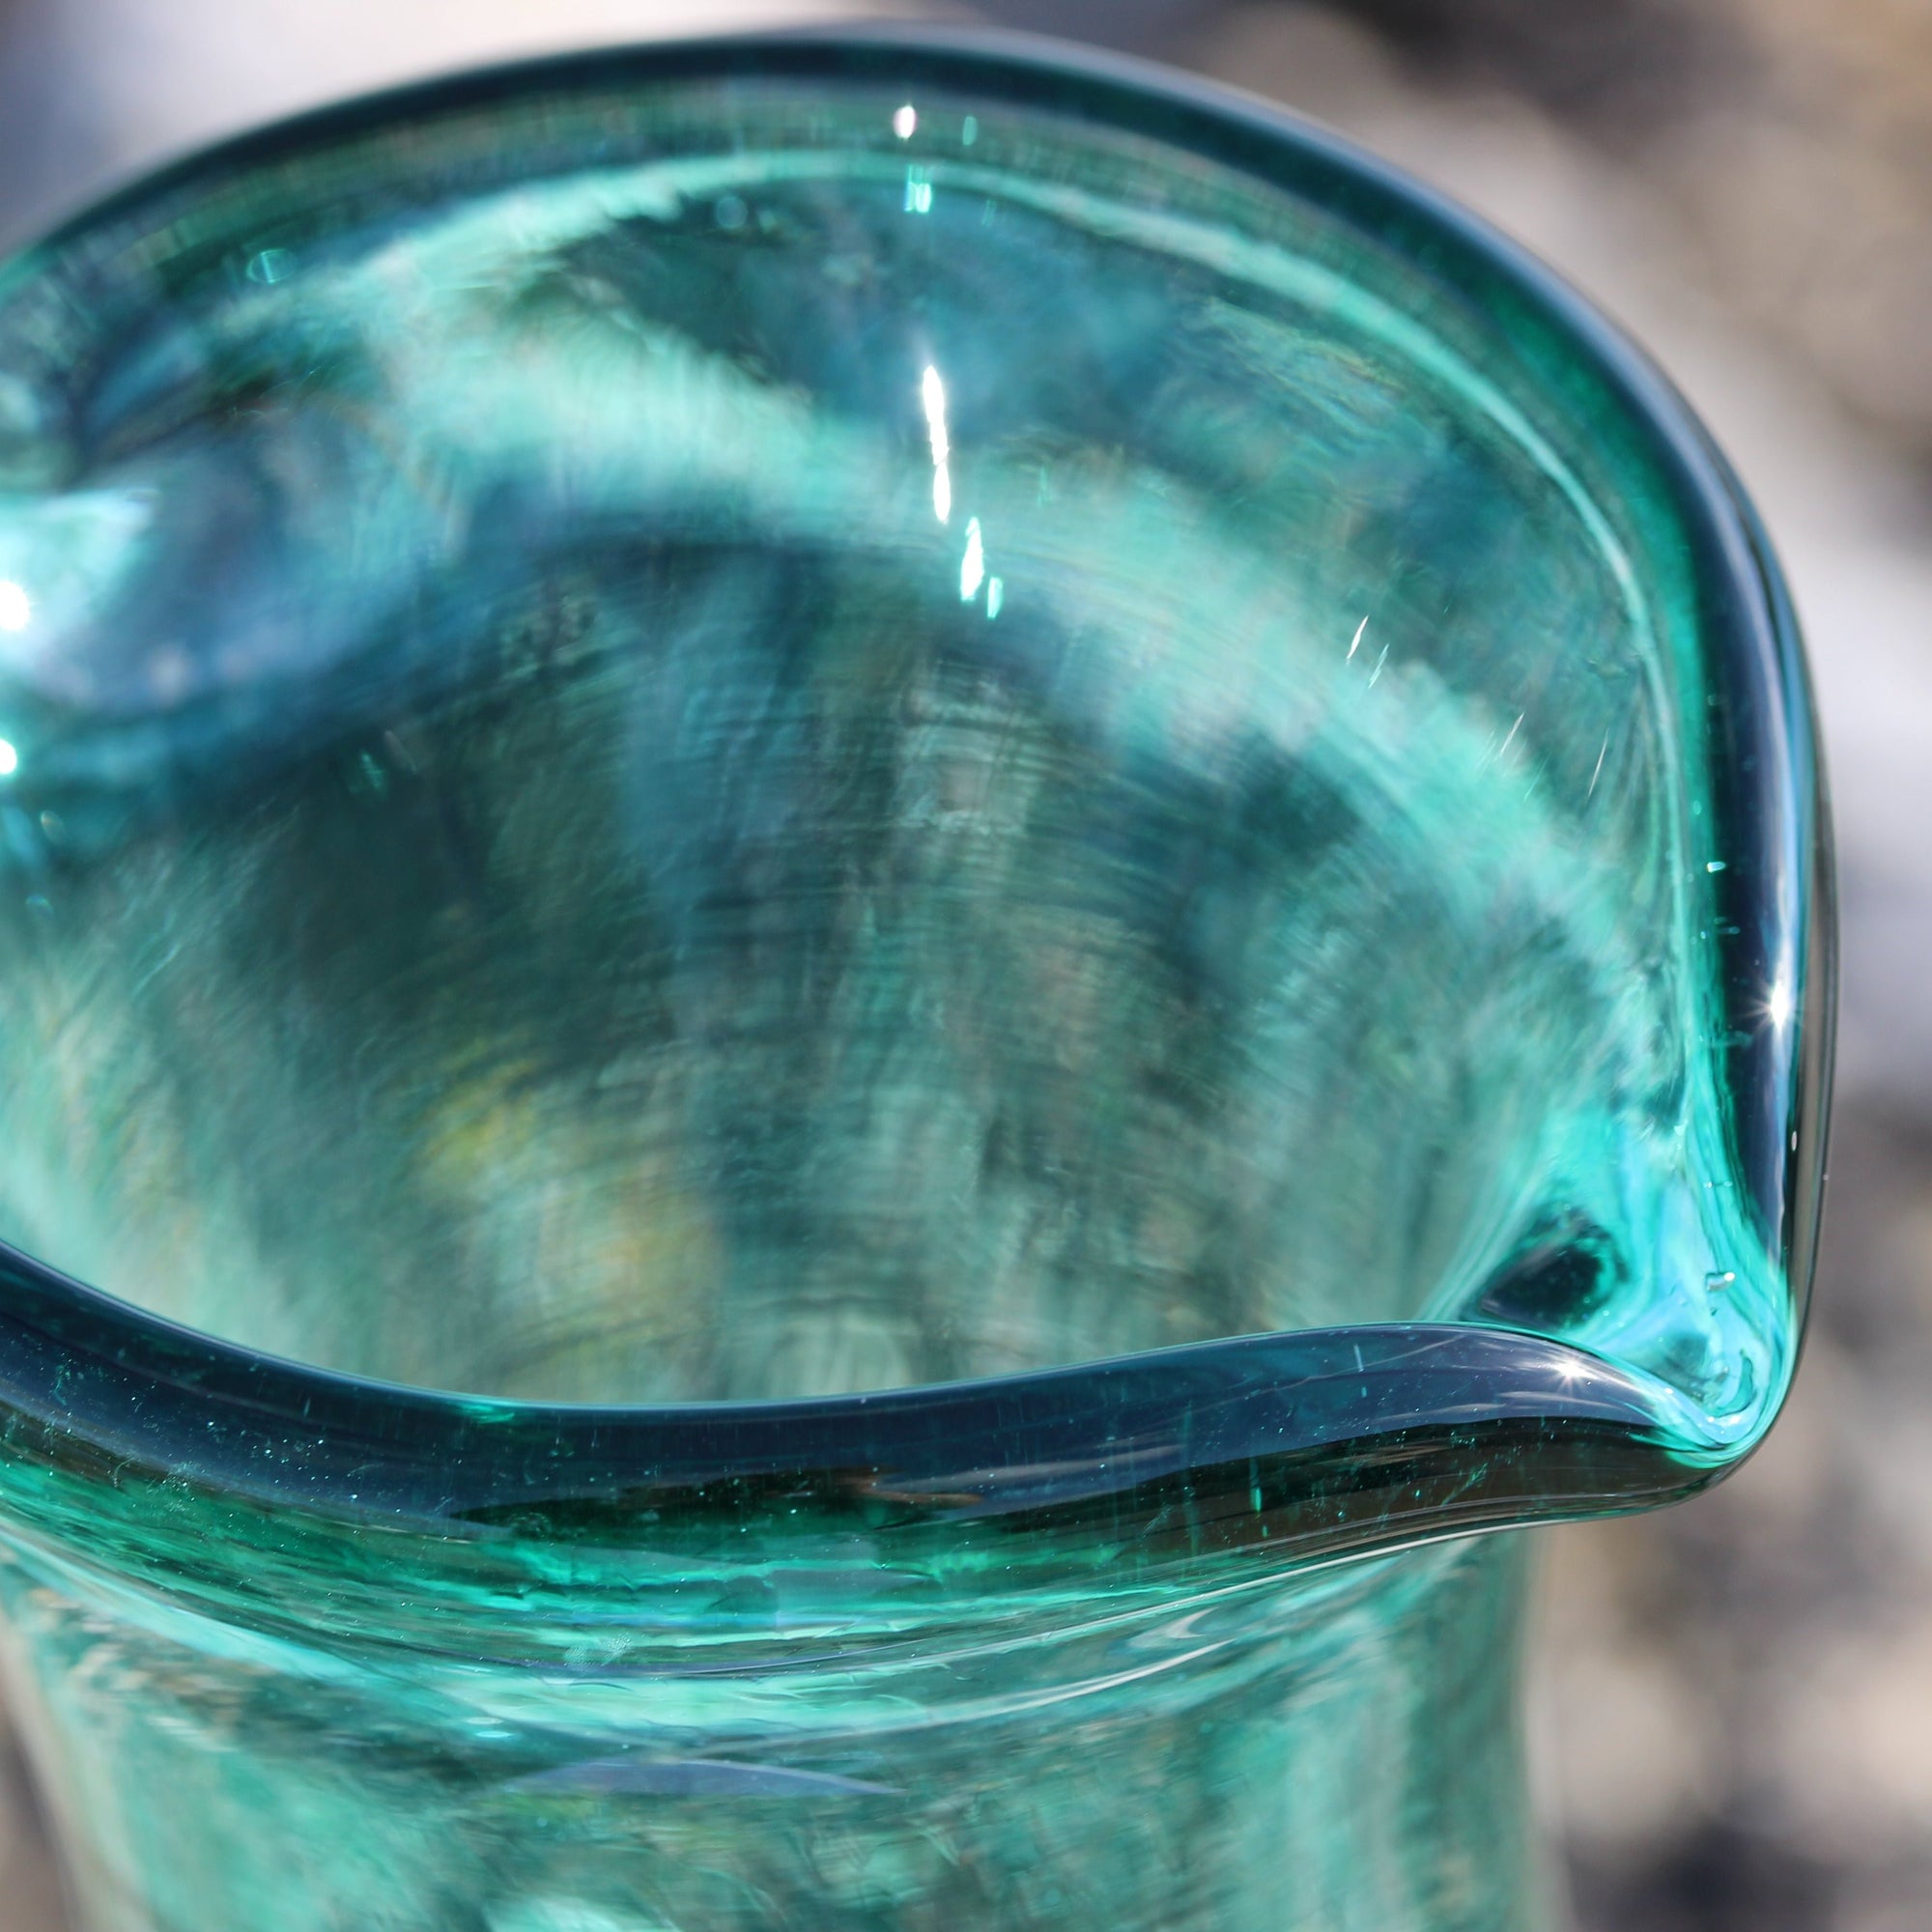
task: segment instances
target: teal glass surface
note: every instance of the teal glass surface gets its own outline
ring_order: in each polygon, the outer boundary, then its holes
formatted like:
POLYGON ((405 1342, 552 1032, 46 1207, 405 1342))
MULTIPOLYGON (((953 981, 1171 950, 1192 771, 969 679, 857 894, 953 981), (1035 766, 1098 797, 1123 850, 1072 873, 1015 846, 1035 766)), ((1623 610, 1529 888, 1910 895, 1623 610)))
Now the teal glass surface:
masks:
POLYGON ((1794 1370, 1816 1226, 1831 1022, 1830 856, 1801 654, 1774 564, 1719 457, 1642 358, 1508 243, 1322 133, 1157 74, 1011 43, 895 35, 713 43, 572 58, 356 103, 242 139, 130 187, 0 270, 0 1587, 7 1676, 89 1932, 1419 1931, 1547 1924, 1515 1720, 1523 1540, 1472 1534, 1679 1499, 1730 1469, 1771 1426, 1794 1370))

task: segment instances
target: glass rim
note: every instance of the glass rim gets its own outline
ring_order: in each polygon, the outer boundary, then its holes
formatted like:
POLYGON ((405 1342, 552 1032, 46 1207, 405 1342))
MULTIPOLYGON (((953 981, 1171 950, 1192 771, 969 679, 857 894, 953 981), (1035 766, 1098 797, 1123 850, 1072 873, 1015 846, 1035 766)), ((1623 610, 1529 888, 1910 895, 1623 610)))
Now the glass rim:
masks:
MULTIPOLYGON (((1667 1461, 1635 1461, 1613 1496, 1584 1475, 1618 1438, 1656 1435, 1656 1396, 1637 1375, 1564 1342, 1485 1323, 1407 1322, 1231 1337, 1042 1372, 794 1401, 616 1406, 498 1400, 347 1375, 255 1351, 153 1315, 0 1245, 0 1399, 41 1455, 72 1463, 63 1444, 219 1491, 326 1512, 454 1521, 561 1502, 628 1507, 640 1492, 682 1494, 712 1510, 792 1480, 915 1514, 1025 1519, 1100 1507, 1151 1520, 1165 1486, 1202 1469, 1291 1465, 1309 1481, 1401 1448, 1435 1462, 1533 1444, 1529 1469, 1402 1510, 1381 1484, 1374 1516, 1345 1506, 1320 1546, 1338 1549, 1664 1500, 1704 1486, 1754 1447, 1784 1394, 1767 1389, 1747 1425, 1690 1414, 1667 1461)), ((914 27, 895 22, 601 47, 488 67, 359 97, 244 132, 137 177, 16 251, 0 270, 1 298, 99 225, 154 199, 384 126, 549 95, 737 78, 832 80, 969 90, 1195 153, 1321 207, 1411 260, 1426 247, 1435 272, 1467 298, 1503 299, 1567 366, 1586 369, 1662 474, 1697 589, 1699 652, 1730 713, 1706 754, 1724 1016, 1746 1040, 1718 1081, 1726 1155, 1790 1288, 1795 1348, 1814 1265, 1834 1011, 1835 944, 1828 805, 1798 627, 1769 545, 1730 469, 1669 381, 1600 312, 1526 250, 1467 211, 1337 134, 1275 105, 1151 64, 1008 32, 914 27), (1797 989, 1788 1026, 1750 1025, 1778 972, 1797 989)))

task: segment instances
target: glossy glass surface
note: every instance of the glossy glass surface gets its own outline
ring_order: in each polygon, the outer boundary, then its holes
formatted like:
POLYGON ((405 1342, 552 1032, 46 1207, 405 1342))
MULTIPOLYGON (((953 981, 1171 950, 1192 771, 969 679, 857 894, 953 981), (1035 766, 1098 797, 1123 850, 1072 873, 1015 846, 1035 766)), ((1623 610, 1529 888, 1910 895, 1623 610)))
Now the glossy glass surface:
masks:
POLYGON ((1829 912, 1804 672, 1774 571, 1719 464, 1654 376, 1533 267, 1327 140, 1139 72, 902 39, 664 48, 489 75, 274 129, 124 193, 0 274, 0 1519, 14 1658, 85 1911, 99 1927, 485 1928, 1493 1926, 1533 1921, 1512 1732, 1514 1546, 1417 1540, 1688 1494, 1756 1443, 1790 1380, 1810 1263, 1829 1022, 1829 912))

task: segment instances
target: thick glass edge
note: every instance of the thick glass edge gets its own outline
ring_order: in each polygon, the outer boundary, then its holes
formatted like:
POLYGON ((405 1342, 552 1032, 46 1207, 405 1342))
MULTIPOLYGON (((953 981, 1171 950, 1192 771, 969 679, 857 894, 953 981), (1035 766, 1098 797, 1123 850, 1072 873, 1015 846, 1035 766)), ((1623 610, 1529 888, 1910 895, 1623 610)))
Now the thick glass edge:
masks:
MULTIPOLYGON (((1406 1324, 1242 1338, 1037 1375, 792 1404, 612 1409, 486 1401, 357 1379, 264 1357, 164 1321, 0 1249, 0 1396, 9 1442, 38 1460, 156 1471, 229 1494, 317 1510, 484 1520, 496 1511, 680 1493, 722 1507, 752 1486, 812 1471, 912 1511, 1040 1520, 1098 1507, 1149 1509, 1169 1478, 1247 1465, 1259 1509, 1261 1475, 1379 1446, 1412 1451, 1403 1470, 1533 1437, 1544 1477, 1532 1490, 1465 1494, 1450 1527, 1472 1528, 1663 1501, 1705 1486, 1756 1445, 1785 1391, 1765 1389, 1750 1417, 1720 1435, 1668 1396, 1611 1364, 1540 1336, 1450 1324, 1406 1324), (1568 1487, 1560 1450, 1614 1437, 1646 1451, 1618 1478, 1568 1487)), ((1801 990, 1785 1038, 1756 1045, 1725 1135, 1793 1295, 1794 1352, 1815 1259, 1833 1018, 1835 952, 1828 815, 1805 669, 1788 597, 1756 517, 1707 435, 1640 351, 1539 261, 1470 214, 1336 135, 1262 102, 1141 63, 1018 35, 888 27, 748 36, 597 50, 494 68, 382 93, 250 131, 144 176, 69 219, 0 270, 0 293, 85 230, 209 178, 413 115, 473 109, 524 92, 751 74, 973 86, 1190 148, 1312 198, 1403 250, 1429 249, 1467 295, 1498 294, 1572 355, 1579 352, 1673 481, 1673 509, 1691 547, 1716 680, 1752 725, 1740 755, 1711 757, 1720 848, 1748 860, 1726 872, 1737 937, 1719 942, 1730 1016, 1752 1022, 1780 962, 1801 990)), ((1414 1520, 1447 1520, 1430 1484, 1376 1483, 1376 1547, 1412 1540, 1414 1520)))
POLYGON ((1774 661, 1792 725, 1787 745, 1799 779, 1794 790, 1798 817, 1789 838, 1799 885, 1799 933, 1806 946, 1796 1006, 1797 1037, 1789 1077, 1790 1096, 1780 1129, 1787 1137, 1780 1153, 1785 1173, 1780 1206, 1782 1248, 1802 1348, 1815 1276, 1827 1175, 1839 988, 1839 923, 1831 785, 1812 682, 1796 608, 1767 529, 1723 451, 1691 419, 1703 450, 1744 536, 1762 594, 1774 661))

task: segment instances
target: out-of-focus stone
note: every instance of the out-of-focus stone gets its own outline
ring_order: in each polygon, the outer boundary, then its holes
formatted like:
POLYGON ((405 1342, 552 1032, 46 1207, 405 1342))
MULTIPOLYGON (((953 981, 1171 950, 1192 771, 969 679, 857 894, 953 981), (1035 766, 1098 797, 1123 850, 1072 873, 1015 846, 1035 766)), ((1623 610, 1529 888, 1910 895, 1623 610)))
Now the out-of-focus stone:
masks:
POLYGON ((345 12, 339 0, 14 0, 0 10, 0 240, 8 240, 90 198, 103 184, 169 154, 305 106, 432 73, 566 48, 883 14, 919 15, 960 12, 947 0, 392 0, 345 12))

